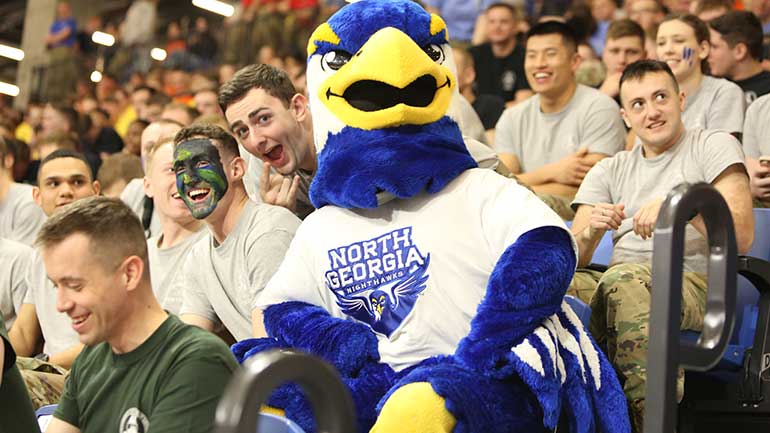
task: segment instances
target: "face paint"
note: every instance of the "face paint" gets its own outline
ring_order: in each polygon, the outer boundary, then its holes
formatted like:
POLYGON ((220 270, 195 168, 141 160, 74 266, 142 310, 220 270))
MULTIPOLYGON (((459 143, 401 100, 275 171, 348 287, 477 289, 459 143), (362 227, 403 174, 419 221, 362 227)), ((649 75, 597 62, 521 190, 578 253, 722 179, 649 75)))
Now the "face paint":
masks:
POLYGON ((218 150, 210 139, 193 139, 180 143, 175 147, 173 167, 176 175, 177 190, 188 208, 196 219, 204 219, 214 211, 218 203, 225 194, 228 188, 228 183, 218 150))
POLYGON ((693 49, 692 49, 688 47, 684 47, 683 50, 683 60, 687 61, 688 65, 692 66, 693 62, 693 49))

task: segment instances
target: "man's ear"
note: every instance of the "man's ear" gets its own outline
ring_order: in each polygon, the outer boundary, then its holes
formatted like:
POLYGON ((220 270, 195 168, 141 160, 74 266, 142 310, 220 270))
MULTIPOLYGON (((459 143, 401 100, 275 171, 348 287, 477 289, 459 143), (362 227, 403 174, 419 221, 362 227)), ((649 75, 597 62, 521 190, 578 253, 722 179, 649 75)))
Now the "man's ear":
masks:
POLYGON ((631 125, 626 113, 626 111, 622 108, 620 108, 620 114, 627 128, 631 129, 631 125))
POLYGON ((304 121, 309 115, 308 104, 308 100, 303 94, 297 93, 292 98, 290 102, 290 108, 296 120, 300 122, 304 121))
POLYGON ((94 192, 95 195, 99 195, 101 191, 101 186, 99 181, 98 180, 94 180, 92 184, 92 185, 94 192))
POLYGON ((710 51, 711 46, 709 41, 708 40, 704 40, 698 45, 700 45, 700 49, 699 60, 703 60, 709 57, 710 51))
POLYGON ((5 155, 3 162, 3 167, 7 170, 12 170, 15 161, 15 157, 13 154, 9 153, 5 155))
POLYGON ((229 165, 230 169, 230 174, 233 180, 239 180, 243 178, 247 169, 247 163, 243 158, 239 156, 235 156, 232 160, 229 165))
POLYGON ((32 197, 36 204, 42 208, 42 201, 40 189, 38 186, 33 186, 32 191, 32 197))
POLYGON ((153 195, 151 189, 151 182, 148 176, 144 176, 143 181, 143 188, 144 192, 147 197, 153 198, 153 195))
POLYGON ((130 256, 124 260, 121 270, 123 282, 125 285, 127 291, 131 291, 137 288, 143 276, 143 273, 147 270, 144 262, 139 256, 130 256))
POLYGON ((741 42, 739 42, 731 50, 736 61, 743 61, 748 55, 748 49, 747 45, 741 42))
POLYGON ((686 96, 684 91, 680 91, 679 93, 680 103, 680 111, 683 113, 685 109, 686 103, 686 96))

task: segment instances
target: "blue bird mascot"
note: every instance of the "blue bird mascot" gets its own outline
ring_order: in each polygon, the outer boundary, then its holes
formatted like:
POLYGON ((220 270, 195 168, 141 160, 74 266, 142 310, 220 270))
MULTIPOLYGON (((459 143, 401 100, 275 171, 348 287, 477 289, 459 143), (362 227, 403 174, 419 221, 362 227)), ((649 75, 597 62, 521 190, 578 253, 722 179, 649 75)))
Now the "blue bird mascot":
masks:
MULTIPOLYGON (((626 403, 614 370, 563 298, 577 265, 574 241, 559 217, 528 190, 490 170, 477 168, 464 144, 458 124, 448 107, 459 96, 445 22, 409 0, 363 0, 347 5, 314 31, 308 45, 307 78, 319 167, 309 192, 316 209, 300 226, 280 268, 258 298, 269 338, 245 340, 232 347, 240 362, 257 352, 275 348, 295 348, 321 357, 337 368, 355 400, 360 432, 469 432, 476 433, 553 431, 560 421, 569 424, 571 433, 629 433, 626 403)), ((286 385, 274 393, 269 403, 309 432, 315 430, 311 408, 295 385, 286 385)))

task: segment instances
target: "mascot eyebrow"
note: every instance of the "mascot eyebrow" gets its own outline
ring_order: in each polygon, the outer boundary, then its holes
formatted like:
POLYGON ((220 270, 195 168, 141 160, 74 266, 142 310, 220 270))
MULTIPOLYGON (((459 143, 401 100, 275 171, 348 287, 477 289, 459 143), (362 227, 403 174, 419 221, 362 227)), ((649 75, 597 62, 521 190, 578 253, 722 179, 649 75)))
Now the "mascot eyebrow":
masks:
MULTIPOLYGON (((352 38, 348 41, 342 40, 335 32, 329 23, 322 23, 310 36, 307 47, 308 57, 314 54, 324 54, 327 52, 335 50, 343 50, 351 54, 357 52, 366 41, 365 39, 352 38)), ((421 45, 435 44, 440 45, 448 43, 449 37, 446 24, 442 18, 435 14, 430 14, 429 30, 429 34, 428 38, 412 35, 417 43, 421 45)))

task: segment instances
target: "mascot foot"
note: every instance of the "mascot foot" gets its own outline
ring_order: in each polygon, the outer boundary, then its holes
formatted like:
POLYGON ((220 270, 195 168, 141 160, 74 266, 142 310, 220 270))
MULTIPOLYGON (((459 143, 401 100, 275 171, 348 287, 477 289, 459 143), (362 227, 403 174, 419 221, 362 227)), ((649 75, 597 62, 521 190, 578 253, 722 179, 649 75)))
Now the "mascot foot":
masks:
POLYGON ((407 384, 394 392, 384 405, 377 420, 370 433, 448 433, 454 429, 456 422, 455 418, 446 408, 444 398, 440 397, 428 382, 416 382, 407 384))

